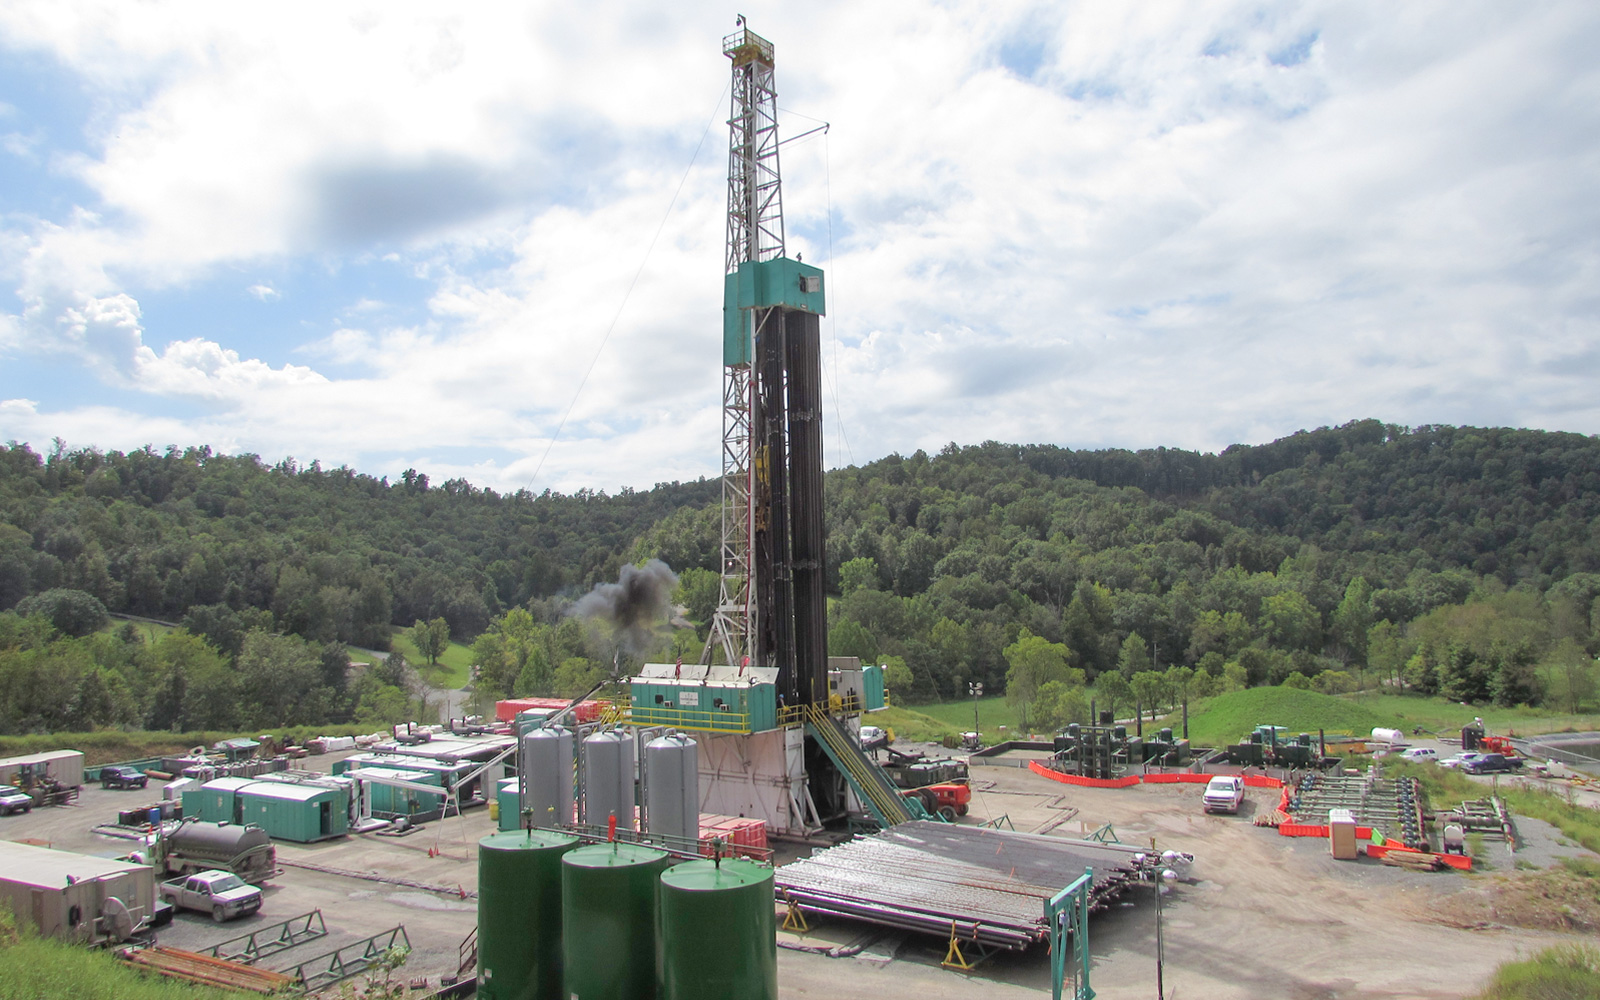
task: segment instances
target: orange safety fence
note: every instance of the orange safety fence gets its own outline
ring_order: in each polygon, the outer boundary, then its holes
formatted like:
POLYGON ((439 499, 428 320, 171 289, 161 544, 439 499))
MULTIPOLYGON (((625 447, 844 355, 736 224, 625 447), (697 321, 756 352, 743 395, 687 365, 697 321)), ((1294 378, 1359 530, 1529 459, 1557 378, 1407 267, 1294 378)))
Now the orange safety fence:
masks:
MULTIPOLYGON (((1058 772, 1035 761, 1030 761, 1027 766, 1035 773, 1059 782, 1087 787, 1108 788, 1124 788, 1143 783, 1163 784, 1168 783, 1206 783, 1216 775, 1185 773, 1161 773, 1138 775, 1128 775, 1114 779, 1097 779, 1058 772)), ((1244 784, 1249 787, 1262 787, 1277 788, 1284 787, 1284 781, 1268 776, 1243 774, 1244 784)))

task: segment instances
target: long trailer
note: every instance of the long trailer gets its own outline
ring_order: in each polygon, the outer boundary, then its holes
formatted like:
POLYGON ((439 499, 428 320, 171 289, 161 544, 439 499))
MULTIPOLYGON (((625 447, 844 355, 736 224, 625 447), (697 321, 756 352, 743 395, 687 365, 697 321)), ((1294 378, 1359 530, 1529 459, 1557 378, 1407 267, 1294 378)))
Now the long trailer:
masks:
POLYGON ((18 843, 0 842, 0 903, 8 906, 20 919, 30 922, 42 935, 89 943, 124 940, 136 931, 148 925, 154 915, 156 896, 153 868, 144 864, 107 859, 18 843))

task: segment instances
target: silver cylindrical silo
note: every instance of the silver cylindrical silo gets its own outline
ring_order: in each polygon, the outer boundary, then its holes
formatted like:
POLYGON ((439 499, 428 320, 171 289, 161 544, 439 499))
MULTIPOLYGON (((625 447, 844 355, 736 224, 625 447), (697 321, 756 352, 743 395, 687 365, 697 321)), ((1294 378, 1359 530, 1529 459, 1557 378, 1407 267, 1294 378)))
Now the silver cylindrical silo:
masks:
POLYGON ((645 747, 646 787, 646 801, 649 833, 694 840, 699 835, 699 803, 698 750, 696 742, 683 734, 671 734, 651 741, 645 747))
POLYGON ((522 738, 521 765, 523 777, 520 807, 535 827, 549 828, 574 821, 573 796, 573 737, 570 731, 559 726, 529 730, 522 738))
POLYGON ((615 815, 619 829, 635 829, 634 763, 634 738, 629 732, 608 731, 591 735, 583 741, 583 757, 585 802, 584 823, 597 826, 606 826, 610 816, 615 815))

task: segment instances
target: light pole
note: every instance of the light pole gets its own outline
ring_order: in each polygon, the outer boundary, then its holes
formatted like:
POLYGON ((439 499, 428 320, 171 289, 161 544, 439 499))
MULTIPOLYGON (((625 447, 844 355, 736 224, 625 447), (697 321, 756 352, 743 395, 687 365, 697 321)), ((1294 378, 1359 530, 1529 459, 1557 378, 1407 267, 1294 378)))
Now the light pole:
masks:
POLYGON ((974 701, 974 734, 981 742, 981 730, 979 724, 979 715, 978 700, 983 692, 983 686, 982 682, 969 682, 969 689, 974 701))
POLYGON ((1158 866, 1169 862, 1177 856, 1172 852, 1166 852, 1159 856, 1152 856, 1141 853, 1134 856, 1135 863, 1138 867, 1138 876, 1141 881, 1148 880, 1154 882, 1156 897, 1156 963, 1158 994, 1158 1000, 1164 1000, 1164 942, 1162 918, 1162 897, 1165 890, 1165 883, 1170 883, 1176 880, 1178 874, 1170 867, 1146 869, 1144 866, 1147 859, 1153 859, 1158 866))

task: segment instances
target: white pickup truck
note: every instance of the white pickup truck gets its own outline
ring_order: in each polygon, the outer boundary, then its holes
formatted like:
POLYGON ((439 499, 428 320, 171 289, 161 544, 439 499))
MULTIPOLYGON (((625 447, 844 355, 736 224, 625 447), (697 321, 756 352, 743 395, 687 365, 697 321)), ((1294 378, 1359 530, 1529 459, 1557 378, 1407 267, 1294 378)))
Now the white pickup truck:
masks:
POLYGON ((1211 778, 1208 782, 1203 795, 1203 808, 1205 813, 1219 812, 1230 813, 1237 813, 1244 799, 1244 784, 1242 778, 1238 776, 1217 775, 1211 778))
POLYGON ((235 874, 220 870, 209 870, 160 884, 160 896, 177 907, 207 912, 219 923, 256 912, 262 906, 262 894, 260 889, 247 884, 235 874))

